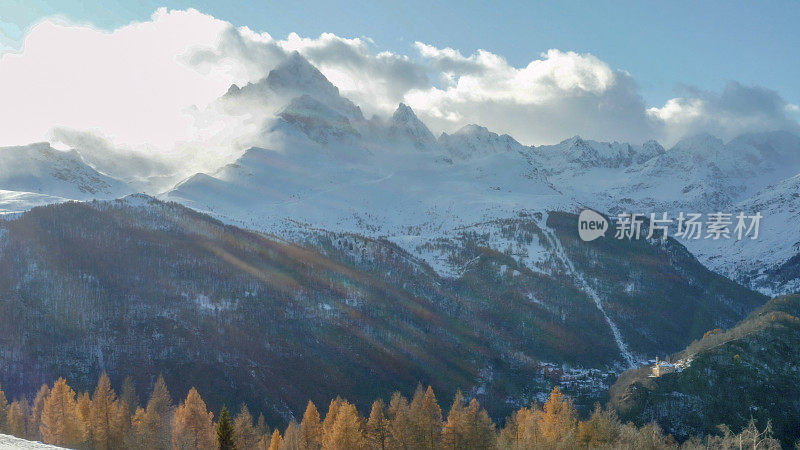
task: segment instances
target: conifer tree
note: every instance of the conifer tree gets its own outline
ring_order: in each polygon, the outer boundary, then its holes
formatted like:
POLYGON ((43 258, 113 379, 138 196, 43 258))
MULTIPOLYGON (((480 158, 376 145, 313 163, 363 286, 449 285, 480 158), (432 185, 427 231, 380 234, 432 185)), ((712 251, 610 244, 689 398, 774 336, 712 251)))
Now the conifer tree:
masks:
POLYGON ((494 424, 485 409, 482 408, 477 400, 473 398, 466 409, 466 437, 468 448, 473 448, 490 449, 495 447, 496 443, 495 428, 494 424))
MULTIPOLYGON (((322 443, 324 446, 325 440, 329 438, 332 432, 338 410, 340 405, 344 401, 338 397, 331 401, 328 410, 324 419, 322 423, 322 443)), ((284 441, 286 440, 286 436, 284 434, 284 441)))
POLYGON ((388 427, 389 422, 385 412, 386 407, 383 401, 379 399, 373 403, 367 424, 366 430, 367 438, 370 447, 377 450, 386 450, 389 430, 388 427))
POLYGON ((393 395, 388 409, 389 413, 389 429, 388 440, 390 448, 397 449, 410 449, 415 448, 415 441, 413 433, 414 428, 410 412, 410 407, 405 397, 397 391, 393 395))
POLYGON ((270 431, 263 413, 259 413, 259 416, 257 422, 256 428, 259 434, 266 435, 270 438, 271 434, 270 431))
POLYGON ((92 404, 90 396, 88 392, 82 392, 77 399, 77 408, 79 417, 83 425, 85 432, 85 440, 91 444, 92 443, 91 422, 92 404))
POLYGON ((253 424, 253 418, 248 407, 244 404, 242 404, 239 412, 234 421, 234 432, 236 447, 241 450, 254 448, 258 445, 261 435, 253 424))
POLYGON ((565 396, 556 385, 551 392, 550 396, 543 406, 538 425, 543 441, 551 445, 559 443, 566 443, 574 439, 577 428, 577 412, 572 404, 572 400, 565 396))
POLYGON ((425 449, 435 449, 439 447, 443 423, 442 422, 442 413, 432 388, 429 386, 426 391, 415 396, 414 400, 411 405, 411 414, 415 429, 416 434, 415 439, 418 448, 425 449))
POLYGON ((280 432, 276 429, 272 434, 272 435, 269 441, 269 445, 268 450, 279 450, 281 446, 282 442, 282 438, 280 432))
POLYGON ((85 429, 79 417, 75 393, 68 385, 64 378, 59 378, 55 383, 43 406, 40 429, 44 442, 58 446, 73 447, 80 445, 84 441, 85 429))
MULTIPOLYGON (((162 450, 166 450, 171 448, 171 443, 172 421, 174 413, 174 408, 170 394, 163 376, 159 375, 157 379, 147 405, 146 411, 149 415, 158 418, 157 425, 157 429, 151 431, 154 435, 159 437, 160 441, 158 448, 162 450)), ((153 421, 149 420, 144 423, 149 426, 153 426, 153 421)))
POLYGON ((103 371, 91 399, 90 426, 90 441, 94 449, 105 450, 121 447, 129 426, 129 420, 127 406, 118 400, 107 375, 103 371))
POLYGON ((367 448, 367 443, 364 431, 363 421, 359 416, 355 406, 345 401, 339 407, 331 434, 323 446, 323 450, 358 450, 367 448))
POLYGON ((612 447, 618 442, 622 425, 616 414, 613 410, 603 410, 598 402, 588 421, 578 423, 578 440, 581 445, 591 448, 612 447))
POLYGON ((7 409, 5 424, 5 430, 8 434, 22 438, 25 438, 27 433, 26 424, 27 419, 26 417, 27 401, 24 400, 12 402, 7 409))
POLYGON ((50 394, 50 389, 47 384, 43 384, 38 391, 34 399, 34 400, 28 426, 29 433, 28 438, 34 440, 42 440, 43 438, 40 431, 42 414, 45 403, 50 394))
POLYGON ((301 422, 299 431, 300 435, 300 442, 304 449, 313 450, 318 450, 322 445, 322 440, 323 430, 319 412, 313 402, 309 401, 301 422))
POLYGON ((455 450, 465 448, 467 441, 467 432, 466 428, 467 414, 463 395, 460 390, 456 392, 453 403, 448 414, 447 420, 444 426, 442 440, 442 447, 446 449, 451 449, 455 450))
POLYGON ((1 385, 0 386, 0 431, 4 431, 6 428, 6 418, 9 406, 9 403, 1 385))
POLYGON ((305 450, 300 446, 299 428, 295 422, 291 422, 286 429, 282 439, 280 443, 280 450, 305 450))
POLYGON ((146 409, 138 407, 131 421, 131 427, 129 435, 126 441, 126 447, 139 450, 163 449, 164 439, 159 433, 161 428, 161 418, 156 414, 154 409, 146 409))
POLYGON ((234 450, 237 448, 235 443, 234 434, 234 429, 229 412, 226 407, 223 406, 217 426, 216 432, 217 442, 219 450, 234 450))
POLYGON ((135 385, 131 376, 126 376, 123 381, 123 382, 119 399, 127 406, 129 416, 133 416, 139 406, 139 399, 135 389, 135 385))
POLYGON ((172 443, 174 449, 208 449, 216 446, 216 438, 213 420, 213 414, 208 411, 205 403, 195 388, 191 388, 184 403, 179 406, 174 413, 172 431, 172 443))

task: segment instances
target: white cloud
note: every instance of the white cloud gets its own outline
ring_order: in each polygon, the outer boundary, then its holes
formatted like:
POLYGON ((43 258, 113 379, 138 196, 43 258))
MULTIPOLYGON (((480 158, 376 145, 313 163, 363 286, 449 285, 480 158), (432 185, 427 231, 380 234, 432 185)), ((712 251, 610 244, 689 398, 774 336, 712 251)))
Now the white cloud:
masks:
POLYGON ((788 103, 775 91, 756 86, 745 86, 736 82, 731 82, 719 93, 709 92, 693 88, 686 88, 689 95, 669 100, 663 107, 648 109, 647 113, 662 129, 662 138, 669 143, 687 135, 703 132, 712 134, 727 140, 743 133, 778 130, 800 131, 797 120, 790 115, 798 107, 788 103))
POLYGON ((788 104, 774 91, 732 83, 720 93, 691 90, 659 107, 647 108, 632 76, 592 55, 551 49, 521 68, 513 66, 504 57, 482 50, 466 56, 457 50, 416 43, 410 56, 380 50, 368 37, 346 38, 327 33, 313 39, 292 33, 283 41, 245 27, 238 28, 195 10, 173 11, 158 9, 148 21, 131 24, 109 32, 52 19, 45 20, 27 31, 22 51, 0 55, 0 145, 21 144, 65 135, 50 130, 63 129, 98 132, 116 146, 137 150, 192 153, 194 159, 215 159, 208 156, 251 141, 236 134, 252 132, 258 125, 252 116, 249 123, 234 123, 208 105, 232 85, 257 81, 283 60, 290 51, 298 50, 368 114, 389 115, 400 101, 410 104, 434 132, 452 131, 468 123, 480 123, 497 132, 505 132, 526 143, 550 143, 577 134, 594 139, 639 141, 654 137, 670 143, 684 134, 705 131, 727 138, 740 132, 779 129, 797 130, 797 106, 788 104))

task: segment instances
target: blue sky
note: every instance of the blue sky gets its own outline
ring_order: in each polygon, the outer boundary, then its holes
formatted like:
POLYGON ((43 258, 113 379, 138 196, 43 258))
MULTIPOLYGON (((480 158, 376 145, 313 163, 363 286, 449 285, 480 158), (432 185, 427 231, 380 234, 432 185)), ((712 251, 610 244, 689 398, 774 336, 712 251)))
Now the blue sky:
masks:
POLYGON ((800 104, 800 61, 797 50, 800 46, 800 1, 757 2, 753 1, 585 2, 574 1, 506 2, 370 1, 356 2, 294 1, 132 1, 4 0, 0 5, 6 47, 17 45, 25 29, 45 16, 60 15, 77 22, 87 22, 105 29, 112 29, 135 20, 146 20, 157 7, 182 8, 192 7, 238 26, 246 25, 257 31, 266 31, 278 39, 292 32, 311 37, 327 31, 345 37, 371 37, 377 48, 408 55, 415 40, 440 47, 452 47, 467 55, 480 48, 504 56, 514 65, 523 66, 549 48, 591 53, 614 67, 630 72, 637 81, 647 104, 656 105, 682 93, 682 86, 687 85, 717 91, 729 80, 760 85, 776 90, 790 103, 800 104))
POLYGON ((706 132, 727 141, 744 133, 784 130, 800 134, 800 32, 800 1, 718 1, 620 2, 592 1, 493 2, 385 1, 377 2, 140 0, 136 1, 0 0, 0 128, 0 146, 52 139, 54 130, 82 130, 103 136, 118 145, 164 149, 206 137, 197 114, 234 85, 257 81, 297 50, 369 116, 389 117, 400 102, 408 104, 434 133, 451 133, 468 124, 479 124, 529 144, 555 143, 575 135, 597 140, 639 142, 653 138, 668 146, 687 136, 706 132))

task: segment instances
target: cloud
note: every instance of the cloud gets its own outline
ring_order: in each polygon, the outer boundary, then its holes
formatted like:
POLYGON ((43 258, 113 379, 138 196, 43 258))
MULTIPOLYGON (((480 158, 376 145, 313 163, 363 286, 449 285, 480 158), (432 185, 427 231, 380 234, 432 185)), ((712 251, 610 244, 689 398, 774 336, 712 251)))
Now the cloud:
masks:
POLYGON ((727 139, 742 132, 781 129, 797 131, 798 106, 789 104, 772 90, 732 82, 718 93, 686 88, 684 95, 652 108, 645 104, 634 77, 591 54, 550 49, 520 68, 509 63, 503 56, 480 50, 466 56, 457 50, 416 42, 407 56, 382 50, 368 37, 347 38, 328 33, 315 37, 303 37, 293 33, 283 39, 232 24, 194 10, 178 11, 161 8, 150 19, 107 31, 48 18, 28 30, 21 50, 0 55, 0 145, 22 144, 46 139, 59 140, 66 146, 93 142, 86 133, 102 136, 103 144, 93 148, 122 148, 144 154, 177 155, 193 169, 221 163, 225 156, 257 141, 262 111, 243 118, 227 115, 212 103, 232 85, 258 81, 295 49, 307 58, 366 113, 388 117, 400 101, 409 104, 435 133, 453 131, 468 123, 477 123, 530 144, 552 143, 576 134, 592 139, 641 141, 655 137, 669 144, 685 134, 707 131, 727 139))
POLYGON ((687 135, 705 132, 727 140, 745 132, 754 132, 780 130, 800 132, 797 120, 791 114, 798 110, 796 105, 789 104, 775 91, 757 86, 746 86, 731 80, 719 94, 690 87, 686 88, 688 95, 669 100, 663 107, 648 109, 647 114, 661 126, 663 138, 668 141, 673 141, 687 135))

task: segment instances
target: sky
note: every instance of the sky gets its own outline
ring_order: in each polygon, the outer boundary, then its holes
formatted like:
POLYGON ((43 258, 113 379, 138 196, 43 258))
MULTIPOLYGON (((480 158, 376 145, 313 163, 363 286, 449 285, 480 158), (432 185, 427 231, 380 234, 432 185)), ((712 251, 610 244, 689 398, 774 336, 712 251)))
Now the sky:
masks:
POLYGON ((290 52, 297 49, 367 113, 388 116, 400 100, 410 105, 435 133, 452 131, 475 121, 498 132, 507 132, 526 144, 553 143, 576 134, 594 139, 642 141, 653 137, 669 145, 686 134, 708 132, 729 140, 739 133, 780 129, 798 131, 800 95, 799 2, 708 1, 632 2, 525 1, 492 2, 390 1, 377 2, 267 1, 128 1, 4 0, 0 7, 0 101, 13 106, 0 111, 0 145, 17 144, 40 136, 52 138, 54 129, 90 130, 120 145, 161 149, 198 138, 198 121, 186 110, 210 103, 232 83, 254 82, 290 52))

